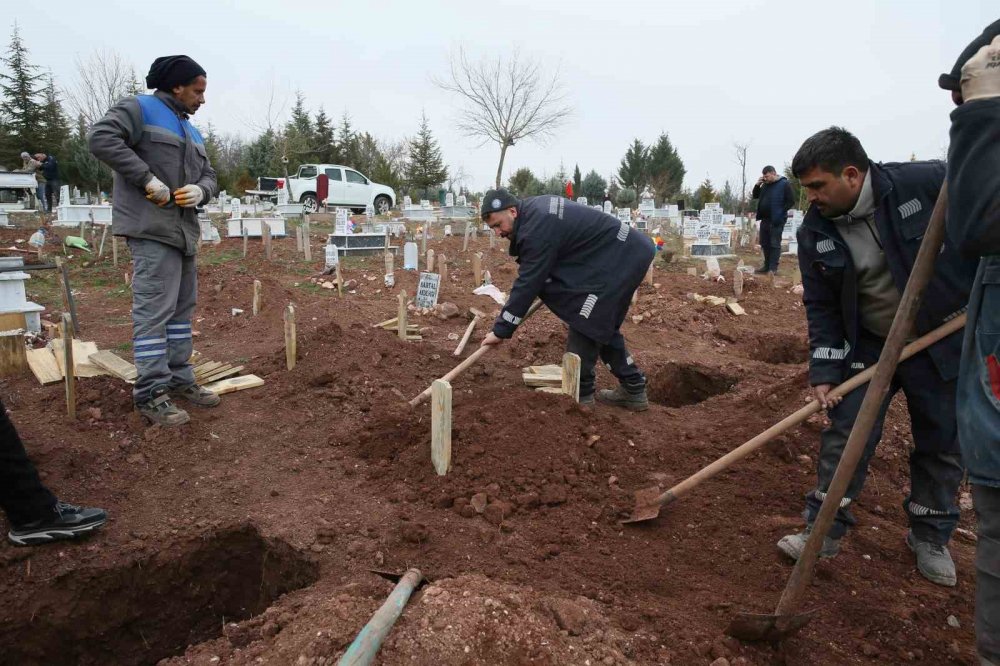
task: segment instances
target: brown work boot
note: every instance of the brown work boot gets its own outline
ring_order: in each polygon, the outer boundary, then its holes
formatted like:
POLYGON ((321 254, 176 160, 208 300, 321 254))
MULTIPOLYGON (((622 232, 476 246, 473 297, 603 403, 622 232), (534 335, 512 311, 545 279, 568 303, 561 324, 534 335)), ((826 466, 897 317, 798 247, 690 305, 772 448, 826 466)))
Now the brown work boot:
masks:
POLYGON ((596 397, 597 401, 635 411, 644 411, 648 409, 648 401, 645 388, 639 393, 629 393, 620 385, 615 389, 604 389, 597 392, 596 397))
POLYGON ((201 407, 214 407, 220 404, 221 398, 215 393, 204 388, 195 383, 181 389, 172 389, 170 393, 172 397, 182 399, 194 405, 201 407))
POLYGON ((167 427, 171 427, 185 424, 189 422, 190 418, 187 412, 177 407, 173 402, 167 388, 163 386, 159 386, 151 392, 149 400, 136 404, 137 411, 153 424, 167 427))

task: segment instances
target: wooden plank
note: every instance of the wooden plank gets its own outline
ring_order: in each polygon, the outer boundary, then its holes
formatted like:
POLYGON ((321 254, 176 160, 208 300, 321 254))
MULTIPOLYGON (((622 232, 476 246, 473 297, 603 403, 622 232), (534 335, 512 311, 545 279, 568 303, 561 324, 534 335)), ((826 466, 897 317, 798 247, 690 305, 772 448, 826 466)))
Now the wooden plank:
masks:
POLYGON ((269 262, 272 258, 272 242, 270 226, 265 220, 261 220, 262 237, 265 257, 269 262))
POLYGON ((262 286, 259 280, 255 279, 253 283, 252 300, 252 314, 255 316, 259 314, 261 309, 261 304, 262 294, 261 296, 262 286))
POLYGON ((535 391, 543 392, 547 393, 563 395, 564 393, 562 386, 543 386, 535 387, 535 391))
POLYGON ((209 376, 232 368, 233 366, 224 363, 222 364, 216 364, 216 367, 204 370, 199 372, 195 371, 195 376, 199 383, 203 383, 207 380, 205 378, 209 376))
POLYGON ((294 305, 290 304, 286 307, 284 314, 284 335, 286 359, 286 365, 288 370, 293 370, 296 364, 297 344, 296 330, 295 311, 294 305))
POLYGON ((137 378, 137 369, 135 365, 121 358, 109 350, 101 350, 87 357, 90 363, 109 372, 113 375, 128 382, 134 382, 137 378))
POLYGON ((440 286, 443 287, 447 280, 448 276, 448 270, 446 261, 446 257, 444 254, 440 254, 437 258, 438 270, 440 277, 440 286))
POLYGON ((745 315, 746 313, 744 309, 736 302, 730 302, 726 304, 727 308, 732 314, 737 315, 745 315))
POLYGON ((71 340, 70 344, 63 344, 63 368, 71 370, 64 373, 65 377, 65 393, 67 413, 69 417, 75 419, 76 415, 76 407, 75 376, 73 370, 75 366, 73 354, 74 350, 73 329, 70 313, 62 313, 61 326, 62 340, 71 340))
POLYGON ((551 364, 546 365, 530 366, 524 369, 523 372, 527 372, 535 374, 558 374, 561 378, 562 367, 561 365, 551 364))
POLYGON ((29 349, 26 353, 28 365, 37 380, 43 385, 58 382, 63 379, 63 374, 60 369, 52 350, 48 348, 43 348, 39 349, 29 349))
POLYGON ((207 361, 203 363, 198 365, 194 368, 194 372, 196 376, 205 374, 212 371, 219 369, 223 364, 219 362, 207 361))
POLYGON ((478 252, 473 254, 472 263, 474 287, 477 288, 482 285, 482 269, 481 265, 482 259, 482 254, 478 252))
POLYGON ((22 313, 12 312, 8 313, 0 314, 0 331, 9 331, 21 329, 25 330, 27 329, 25 315, 22 313))
POLYGON ((233 367, 228 367, 211 373, 201 378, 199 383, 211 383, 235 375, 244 370, 244 366, 240 365, 233 367))
POLYGON ((574 353, 566 352, 563 357, 562 374, 562 391, 573 398, 574 402, 579 402, 581 362, 580 356, 574 353))
POLYGON ((393 317, 393 318, 371 325, 371 328, 381 328, 390 327, 397 323, 399 317, 393 317))
POLYGON ((219 395, 224 395, 228 393, 244 390, 261 386, 265 383, 263 379, 255 375, 246 375, 242 376, 225 379, 205 385, 204 388, 219 395))
POLYGON ((303 231, 303 246, 304 258, 307 262, 312 260, 311 249, 311 222, 307 214, 303 214, 303 222, 304 226, 303 231))
POLYGON ((452 394, 452 389, 449 382, 439 379, 432 382, 431 395, 431 413, 432 417, 431 432, 431 457, 436 473, 442 476, 446 475, 451 466, 452 394))
MULTIPOLYGON (((98 349, 96 343, 91 341, 86 342, 74 339, 72 344, 75 361, 74 373, 77 378, 104 376, 111 374, 98 366, 89 362, 90 355, 97 353, 98 349)), ((63 364, 64 354, 64 339, 60 338, 50 341, 53 351, 61 373, 66 375, 66 369, 63 364)))

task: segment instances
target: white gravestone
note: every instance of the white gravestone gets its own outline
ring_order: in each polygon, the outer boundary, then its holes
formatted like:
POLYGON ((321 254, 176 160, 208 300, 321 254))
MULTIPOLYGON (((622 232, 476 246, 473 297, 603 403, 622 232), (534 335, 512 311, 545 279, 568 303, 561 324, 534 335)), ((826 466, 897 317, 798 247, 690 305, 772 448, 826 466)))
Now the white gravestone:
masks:
POLYGON ((588 205, 588 201, 587 197, 581 196, 582 197, 578 197, 576 201, 577 203, 585 206, 588 205))
POLYGON ((335 221, 335 233, 338 235, 346 235, 348 232, 348 226, 349 218, 347 209, 337 207, 335 221))
POLYGON ((412 206, 412 200, 410 196, 404 196, 403 203, 404 208, 408 208, 412 206))
POLYGON ((440 274, 435 273, 421 272, 419 278, 415 300, 416 307, 421 308, 432 308, 437 304, 440 282, 440 274))
POLYGON ((403 266, 404 270, 417 270, 418 254, 418 245, 414 242, 408 242, 404 244, 404 257, 403 266))
POLYGON ((448 192, 445 199, 445 206, 450 208, 455 206, 455 202, 454 193, 448 192))
POLYGON ((237 198, 233 198, 231 205, 231 219, 241 219, 242 215, 242 209, 240 200, 237 198))
POLYGON ((603 211, 608 214, 613 214, 614 207, 610 200, 608 200, 603 202, 603 211))
POLYGON ((445 225, 444 230, 444 235, 447 236, 452 236, 452 227, 449 223, 449 225, 445 225))
POLYGON ((631 210, 626 207, 624 208, 618 208, 616 212, 617 213, 617 217, 620 221, 628 223, 631 222, 631 210))
POLYGON ((459 206, 466 206, 468 205, 467 201, 467 197, 464 195, 459 195, 457 198, 456 205, 459 206))
POLYGON ((277 190, 277 203, 280 205, 289 203, 289 196, 288 189, 284 187, 277 190))
POLYGON ((325 247, 325 269, 335 268, 339 263, 339 251, 338 246, 332 243, 328 243, 325 247))

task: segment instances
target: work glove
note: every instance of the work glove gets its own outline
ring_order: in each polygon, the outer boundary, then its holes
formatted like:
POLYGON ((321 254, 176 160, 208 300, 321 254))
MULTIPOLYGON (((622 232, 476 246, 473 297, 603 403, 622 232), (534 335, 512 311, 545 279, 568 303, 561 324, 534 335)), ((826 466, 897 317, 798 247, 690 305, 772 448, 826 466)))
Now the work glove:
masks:
POLYGON ((159 206, 163 206, 169 203, 170 197, 169 189, 164 183, 154 176, 151 179, 145 186, 146 198, 159 206))
POLYGON ((961 88, 963 101, 967 102, 979 99, 991 98, 1000 96, 1000 36, 996 36, 990 44, 984 46, 966 62, 961 71, 961 88))
POLYGON ((193 184, 188 184, 181 188, 175 190, 173 194, 175 203, 180 207, 189 208, 195 207, 203 200, 204 193, 200 186, 193 184))

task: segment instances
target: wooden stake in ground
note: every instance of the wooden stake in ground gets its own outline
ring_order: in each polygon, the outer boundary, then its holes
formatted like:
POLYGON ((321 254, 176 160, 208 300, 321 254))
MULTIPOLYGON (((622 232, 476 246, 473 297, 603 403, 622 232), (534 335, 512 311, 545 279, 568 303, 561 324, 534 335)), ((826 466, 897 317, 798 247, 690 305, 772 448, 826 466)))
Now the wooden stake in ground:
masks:
POLYGON ((386 251, 384 258, 385 264, 385 275, 394 275, 394 256, 390 251, 386 251))
POLYGON ((470 222, 466 221, 464 233, 463 243, 462 250, 464 252, 468 250, 468 244, 470 232, 470 222))
POLYGON ((296 364, 297 343, 296 332, 295 309, 293 304, 289 304, 286 308, 284 314, 284 330, 286 361, 287 369, 292 370, 296 364))
POLYGON ((448 269, 447 268, 446 257, 444 254, 440 254, 437 258, 438 270, 439 275, 440 273, 440 283, 439 283, 442 288, 447 279, 448 275, 447 273, 448 269))
POLYGON ((296 236, 297 252, 303 252, 303 228, 299 225, 296 229, 296 236))
POLYGON ((398 331, 398 337, 405 342, 407 338, 407 295, 405 290, 402 290, 398 295, 398 313, 397 317, 398 331))
POLYGON ((118 266, 118 255, 117 240, 117 236, 112 235, 112 250, 113 266, 116 267, 118 266))
POLYGON ((262 238, 264 249, 265 258, 269 261, 272 259, 272 253, 271 232, 269 224, 265 221, 262 220, 261 224, 262 234, 262 238))
POLYGON ((646 285, 652 286, 654 282, 653 270, 653 266, 651 263, 647 271, 645 279, 646 285))
POLYGON ((307 214, 304 217, 303 244, 304 257, 306 261, 312 261, 311 248, 311 223, 307 214))
POLYGON ((482 268, 481 264, 482 260, 482 254, 478 252, 475 252, 472 258, 473 275, 474 287, 479 287, 482 283, 482 268))
POLYGON ((744 281, 743 272, 741 268, 743 264, 742 259, 734 271, 733 278, 733 284, 734 294, 736 298, 740 298, 742 296, 744 285, 744 281))
POLYGON ((73 346, 72 342, 74 335, 74 329, 70 315, 64 312, 61 319, 60 329, 62 339, 66 342, 63 346, 64 360, 63 368, 65 369, 65 391, 67 410, 68 417, 75 419, 76 415, 75 375, 74 371, 75 367, 73 355, 73 346))
POLYGON ((432 382, 431 395, 431 414, 432 418, 431 431, 431 459, 437 474, 443 476, 449 471, 451 463, 452 388, 449 382, 439 379, 432 382))
POLYGON ((246 258, 248 251, 248 229, 244 226, 242 227, 243 247, 243 257, 246 258))
POLYGON ((427 242, 428 230, 429 222, 425 222, 422 227, 422 239, 421 252, 426 255, 427 247, 427 242))
POLYGON ((64 258, 56 256, 56 265, 60 272, 61 286, 61 291, 64 310, 70 314, 74 332, 79 332, 79 326, 74 299, 70 285, 69 279, 68 268, 64 258))
POLYGON ((98 258, 102 258, 109 225, 105 224, 102 231, 98 254, 98 258))
POLYGON ((581 366, 581 359, 579 355, 567 352, 563 355, 562 362, 562 392, 572 397, 575 402, 579 403, 580 378, 581 366))
POLYGON ((335 275, 338 293, 339 297, 343 295, 343 280, 339 260, 335 267, 335 275))
POLYGON ((261 295, 262 285, 260 281, 255 279, 253 283, 252 302, 252 314, 255 316, 259 314, 261 309, 262 299, 262 293, 261 295))
POLYGON ((429 249, 426 253, 426 271, 430 273, 434 273, 434 249, 429 249))

